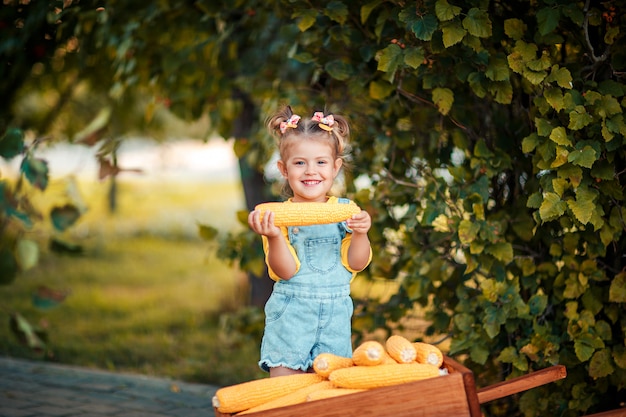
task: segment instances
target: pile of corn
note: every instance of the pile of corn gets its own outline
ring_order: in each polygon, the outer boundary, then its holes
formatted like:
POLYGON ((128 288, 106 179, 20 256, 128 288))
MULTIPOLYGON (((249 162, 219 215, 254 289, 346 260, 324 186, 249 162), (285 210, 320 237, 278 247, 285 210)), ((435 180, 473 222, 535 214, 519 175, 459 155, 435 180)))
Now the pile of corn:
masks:
POLYGON ((308 373, 255 380, 218 389, 213 399, 213 406, 222 413, 238 413, 242 415, 269 409, 353 393, 375 388, 410 382, 442 375, 448 373, 442 368, 443 354, 436 346, 421 342, 411 342, 402 336, 394 335, 388 338, 384 344, 372 340, 364 342, 354 350, 352 358, 341 357, 330 353, 321 353, 315 359, 313 365, 314 373, 308 373))

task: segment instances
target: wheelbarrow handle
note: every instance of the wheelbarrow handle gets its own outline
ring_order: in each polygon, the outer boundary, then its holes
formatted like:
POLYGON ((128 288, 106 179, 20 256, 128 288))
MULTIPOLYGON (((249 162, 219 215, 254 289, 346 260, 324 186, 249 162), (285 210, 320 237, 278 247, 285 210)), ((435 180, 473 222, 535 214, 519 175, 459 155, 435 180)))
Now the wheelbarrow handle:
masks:
POLYGON ((561 365, 556 365, 529 374, 517 377, 479 389, 477 392, 478 399, 480 404, 505 397, 511 395, 540 386, 566 377, 567 373, 565 366, 561 365))

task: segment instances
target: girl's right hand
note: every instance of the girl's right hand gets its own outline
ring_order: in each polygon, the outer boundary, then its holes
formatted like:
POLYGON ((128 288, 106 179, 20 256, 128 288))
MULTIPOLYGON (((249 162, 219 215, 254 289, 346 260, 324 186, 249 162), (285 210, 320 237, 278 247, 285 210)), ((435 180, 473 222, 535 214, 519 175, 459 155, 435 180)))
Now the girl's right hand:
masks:
POLYGON ((248 217, 248 223, 251 229, 258 234, 263 235, 269 237, 275 237, 281 235, 280 227, 274 225, 274 213, 269 211, 265 213, 261 221, 261 213, 258 209, 253 211, 251 211, 248 217))

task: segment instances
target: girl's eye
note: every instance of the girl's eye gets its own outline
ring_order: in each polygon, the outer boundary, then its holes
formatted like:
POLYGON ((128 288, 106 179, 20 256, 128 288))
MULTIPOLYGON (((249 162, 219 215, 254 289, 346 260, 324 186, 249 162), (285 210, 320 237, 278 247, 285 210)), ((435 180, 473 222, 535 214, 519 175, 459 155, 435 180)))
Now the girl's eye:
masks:
POLYGON ((323 160, 322 161, 318 161, 319 166, 320 165, 323 165, 327 164, 327 161, 323 160))
POLYGON ((297 165, 304 165, 304 162, 302 161, 295 161, 294 164, 297 165))

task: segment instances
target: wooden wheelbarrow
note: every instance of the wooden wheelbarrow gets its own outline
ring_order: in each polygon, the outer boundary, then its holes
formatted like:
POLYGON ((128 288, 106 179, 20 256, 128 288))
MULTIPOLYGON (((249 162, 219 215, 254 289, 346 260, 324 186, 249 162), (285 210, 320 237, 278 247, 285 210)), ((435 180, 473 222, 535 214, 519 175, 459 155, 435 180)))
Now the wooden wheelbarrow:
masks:
MULTIPOLYGON (((247 414, 256 417, 303 417, 307 416, 326 417, 344 417, 348 416, 359 417, 369 416, 420 417, 481 417, 480 404, 508 396, 558 380, 566 378, 566 367, 558 365, 505 381, 477 390, 472 371, 446 356, 443 365, 448 371, 449 375, 387 387, 372 389, 367 391, 321 400, 304 403, 247 414)), ((215 417, 230 417, 237 414, 224 414, 215 409, 215 417)))

